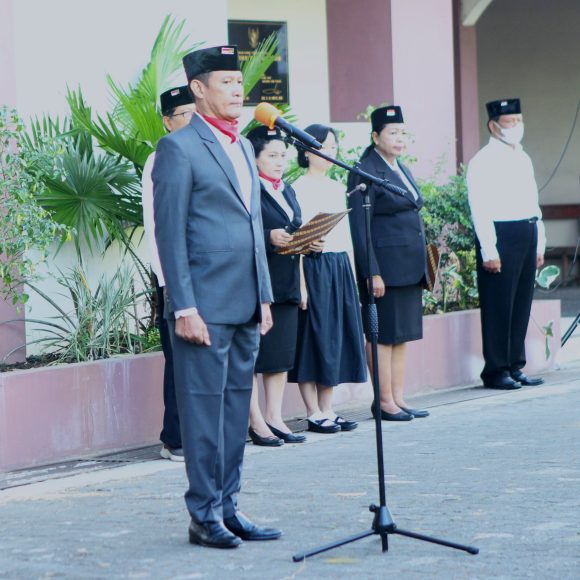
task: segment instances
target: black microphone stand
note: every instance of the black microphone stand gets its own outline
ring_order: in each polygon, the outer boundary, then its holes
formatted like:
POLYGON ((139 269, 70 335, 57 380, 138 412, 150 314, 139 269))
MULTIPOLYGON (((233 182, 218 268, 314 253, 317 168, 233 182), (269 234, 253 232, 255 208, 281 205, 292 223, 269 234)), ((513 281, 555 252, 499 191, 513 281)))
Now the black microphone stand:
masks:
MULTIPOLYGON (((388 535, 399 535, 452 548, 474 554, 479 554, 479 548, 460 544, 438 538, 401 529, 396 526, 387 504, 382 431, 380 407, 380 392, 378 354, 378 336, 379 328, 378 317, 374 294, 372 275, 368 283, 369 296, 368 317, 371 342, 372 374, 376 446, 379 487, 379 505, 371 504, 368 509, 374 514, 371 529, 364 531, 331 543, 294 555, 293 562, 301 562, 307 558, 368 537, 372 535, 379 535, 381 539, 383 552, 388 551, 388 535)), ((342 162, 304 144, 292 137, 287 137, 286 141, 298 148, 318 156, 359 176, 372 183, 382 186, 395 193, 405 196, 405 190, 391 184, 388 180, 384 180, 342 162)), ((363 196, 363 207, 365 211, 365 223, 368 273, 372 272, 371 267, 370 249, 372 244, 369 187, 359 189, 363 196)))

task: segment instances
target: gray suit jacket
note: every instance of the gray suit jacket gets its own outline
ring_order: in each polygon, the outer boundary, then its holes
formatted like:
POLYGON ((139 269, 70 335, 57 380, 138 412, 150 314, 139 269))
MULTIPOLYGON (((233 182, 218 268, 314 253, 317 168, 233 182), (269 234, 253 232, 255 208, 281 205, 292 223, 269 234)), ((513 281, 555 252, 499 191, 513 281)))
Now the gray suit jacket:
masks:
POLYGON ((242 324, 250 321, 254 314, 260 315, 260 304, 273 301, 263 236, 260 197, 260 186, 252 147, 244 137, 240 141, 252 175, 251 212, 246 209, 233 164, 211 130, 199 116, 195 115, 189 125, 164 137, 159 141, 153 170, 155 233, 162 269, 166 283, 167 308, 170 313, 195 306, 206 323, 218 324, 242 324))

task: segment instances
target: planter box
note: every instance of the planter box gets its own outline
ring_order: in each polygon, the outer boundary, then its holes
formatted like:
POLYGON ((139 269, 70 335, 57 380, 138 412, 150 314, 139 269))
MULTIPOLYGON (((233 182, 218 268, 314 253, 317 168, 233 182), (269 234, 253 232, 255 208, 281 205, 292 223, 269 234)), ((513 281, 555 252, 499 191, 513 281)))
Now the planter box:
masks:
MULTIPOLYGON (((99 361, 4 373, 0 373, 0 472, 78 457, 86 457, 97 453, 158 443, 163 411, 163 358, 161 353, 120 357, 99 361)), ((478 383, 482 364, 479 310, 427 316, 424 322, 424 340, 409 344, 407 380, 407 393, 414 394, 478 383)), ((534 303, 533 316, 541 327, 554 320, 554 338, 550 339, 551 357, 546 361, 544 338, 532 320, 526 343, 529 363, 525 370, 532 373, 551 368, 560 343, 560 302, 543 300, 534 303)), ((336 389, 335 402, 337 406, 370 402, 372 395, 371 383, 342 385, 336 389)), ((289 384, 285 394, 284 417, 304 416, 304 407, 296 385, 289 384)))
POLYGON ((61 460, 92 455, 102 451, 136 447, 158 442, 162 422, 163 402, 162 384, 163 368, 163 357, 161 353, 134 355, 91 362, 40 368, 23 371, 0 373, 0 472, 19 468, 52 463, 61 460))
MULTIPOLYGON (((483 367, 480 315, 480 310, 469 310, 439 315, 429 315, 424 318, 424 336, 422 340, 409 343, 407 364, 406 391, 409 395, 426 393, 436 390, 481 383, 479 376, 483 367)), ((549 339, 551 354, 546 360, 545 351, 545 338, 534 321, 530 320, 526 342, 527 364, 525 371, 531 374, 553 368, 555 357, 560 347, 560 300, 540 300, 533 303, 532 316, 540 327, 547 325, 550 321, 554 321, 553 330, 555 336, 549 339)), ((337 406, 372 400, 372 387, 369 381, 367 384, 352 384, 342 385, 336 388, 334 401, 337 406)), ((286 390, 284 404, 285 416, 304 416, 304 407, 296 384, 289 384, 286 390)))

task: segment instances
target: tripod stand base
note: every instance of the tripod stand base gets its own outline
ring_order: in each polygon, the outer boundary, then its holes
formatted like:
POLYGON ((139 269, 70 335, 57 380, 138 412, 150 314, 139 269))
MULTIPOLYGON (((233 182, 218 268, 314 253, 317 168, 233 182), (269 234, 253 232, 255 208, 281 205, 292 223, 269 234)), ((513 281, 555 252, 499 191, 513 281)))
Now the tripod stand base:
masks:
POLYGON ((308 558, 339 547, 365 538, 374 535, 380 535, 383 553, 388 551, 388 535, 399 535, 463 551, 475 555, 479 553, 479 549, 475 547, 456 543, 434 537, 405 530, 399 529, 392 520, 388 509, 384 506, 379 507, 371 505, 370 510, 375 513, 372 529, 365 531, 313 549, 306 552, 296 554, 292 557, 294 562, 300 562, 308 558))

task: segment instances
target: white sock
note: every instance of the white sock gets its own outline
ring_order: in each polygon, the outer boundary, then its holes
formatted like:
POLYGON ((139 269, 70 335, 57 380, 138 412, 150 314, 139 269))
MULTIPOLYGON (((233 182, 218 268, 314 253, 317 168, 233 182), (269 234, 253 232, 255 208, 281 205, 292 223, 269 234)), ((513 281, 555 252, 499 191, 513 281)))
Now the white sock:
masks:
POLYGON ((313 414, 308 417, 308 420, 315 421, 320 420, 325 418, 325 417, 322 412, 319 411, 313 414))
POLYGON ((328 410, 330 411, 321 412, 322 416, 327 419, 333 422, 336 419, 337 415, 332 410, 328 410))

